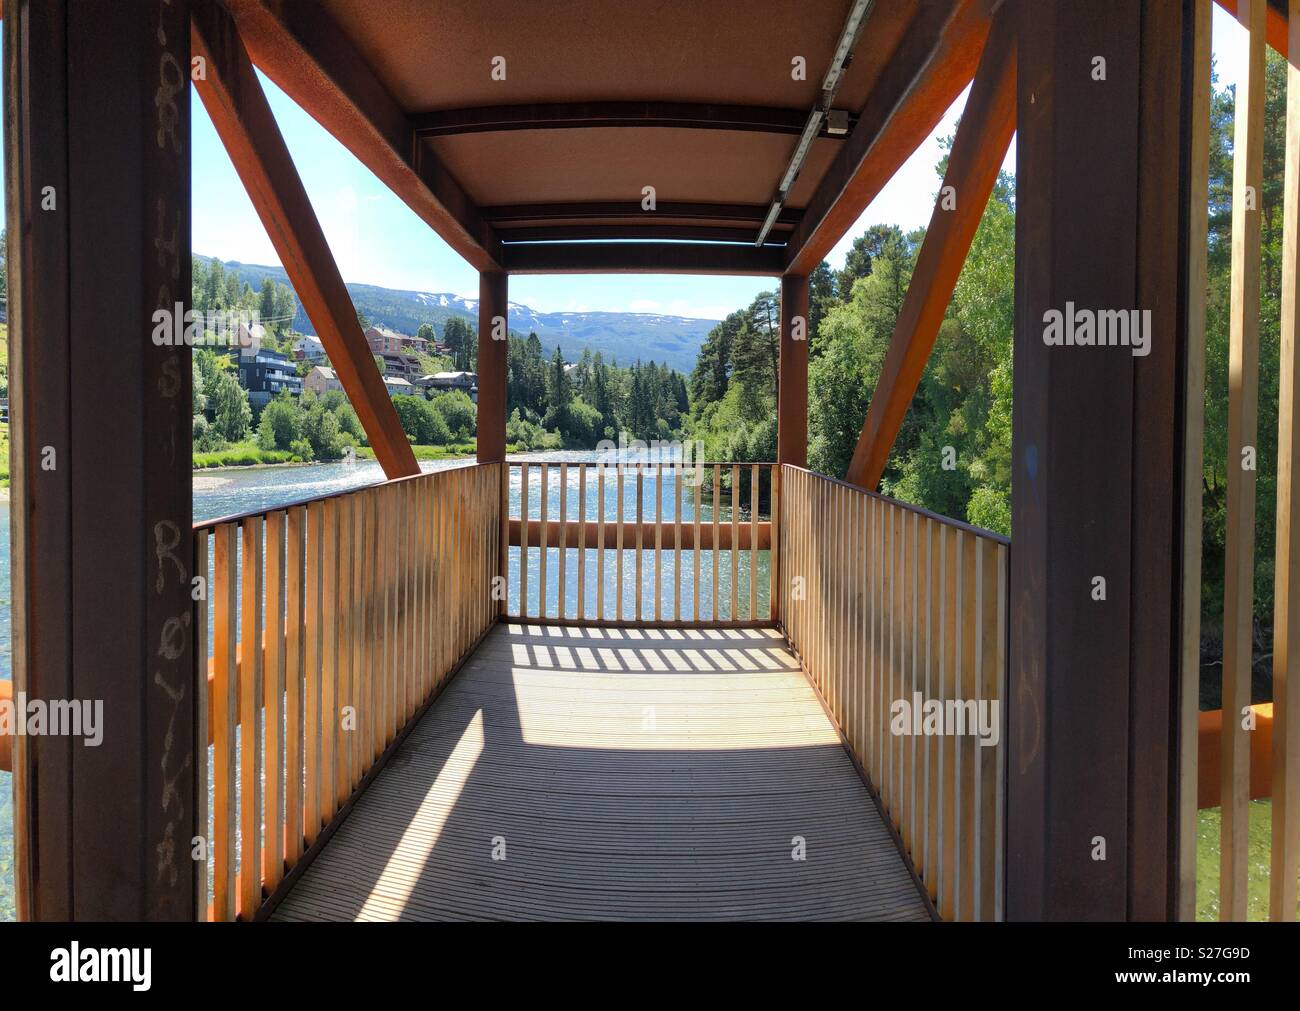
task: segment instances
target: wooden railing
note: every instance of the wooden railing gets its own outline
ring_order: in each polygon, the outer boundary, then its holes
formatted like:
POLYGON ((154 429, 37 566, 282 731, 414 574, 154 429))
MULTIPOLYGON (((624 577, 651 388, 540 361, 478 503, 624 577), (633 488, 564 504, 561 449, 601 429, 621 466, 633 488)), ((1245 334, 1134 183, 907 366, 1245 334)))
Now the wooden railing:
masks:
POLYGON ((1004 764, 1008 540, 796 467, 784 466, 780 478, 779 593, 782 625, 896 832, 939 913, 944 919, 993 920, 1002 918, 1005 783, 1004 764), (978 721, 981 711, 997 735, 982 745, 978 721), (928 702, 944 703, 944 723, 931 723, 928 702), (925 733, 933 726, 949 733, 925 733), (959 713, 964 726, 952 726, 959 713))
MULTIPOLYGON (((1195 3, 1188 207, 1187 347, 1185 385, 1182 650, 1180 760, 1179 919, 1197 917, 1197 870, 1201 865, 1199 807, 1218 806, 1218 913, 1222 920, 1247 920, 1251 894, 1267 864, 1270 920, 1296 920, 1300 869, 1300 700, 1294 647, 1300 636, 1300 466, 1300 155, 1300 6, 1292 0, 1290 16, 1266 3, 1220 2, 1240 21, 1233 134, 1231 248, 1231 281, 1228 296, 1228 342, 1221 713, 1198 713, 1201 684, 1201 617, 1208 276, 1208 209, 1211 156, 1211 20, 1209 0, 1195 3), (1261 273, 1264 261, 1265 136, 1272 127, 1266 91, 1266 41, 1288 50, 1280 282, 1275 540, 1271 707, 1253 703, 1257 609, 1257 466, 1266 466, 1258 423, 1261 362, 1261 273), (1257 853, 1259 833, 1251 832, 1252 819, 1272 817, 1267 859, 1257 853), (1271 812, 1249 801, 1271 795, 1271 812), (1206 732, 1218 732, 1218 744, 1205 741, 1206 732)), ((1224 396, 1222 387, 1208 391, 1215 399, 1224 396)))
POLYGON ((211 740, 196 770, 200 825, 208 824, 198 906, 215 920, 253 919, 378 767, 405 729, 497 617, 491 593, 498 558, 500 466, 484 465, 434 472, 282 508, 195 525, 195 573, 207 573, 206 594, 195 604, 200 722, 197 738, 211 740))
POLYGON ((769 565, 776 526, 761 516, 774 510, 779 499, 779 473, 773 464, 508 463, 509 616, 518 618, 577 623, 620 623, 720 625, 770 622, 774 573, 769 565))

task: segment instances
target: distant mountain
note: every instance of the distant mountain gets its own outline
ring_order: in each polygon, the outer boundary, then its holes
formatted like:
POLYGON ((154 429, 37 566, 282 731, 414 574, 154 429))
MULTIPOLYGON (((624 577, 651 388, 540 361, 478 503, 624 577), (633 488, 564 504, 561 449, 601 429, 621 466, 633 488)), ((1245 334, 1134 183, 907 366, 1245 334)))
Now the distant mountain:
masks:
MULTIPOLYGON (((608 312, 539 313, 524 305, 510 302, 508 328, 522 338, 535 331, 548 356, 558 344, 567 360, 575 361, 586 347, 625 367, 637 360, 662 362, 686 374, 693 370, 699 346, 718 321, 656 314, 608 312)), ((422 323, 430 323, 441 336, 447 319, 457 315, 477 324, 478 301, 450 294, 399 290, 350 282, 346 286, 357 309, 373 322, 412 335, 422 323)), ((225 269, 236 273, 256 290, 264 278, 290 285, 283 268, 223 261, 225 269)), ((292 327, 302 333, 316 333, 300 305, 292 327)))

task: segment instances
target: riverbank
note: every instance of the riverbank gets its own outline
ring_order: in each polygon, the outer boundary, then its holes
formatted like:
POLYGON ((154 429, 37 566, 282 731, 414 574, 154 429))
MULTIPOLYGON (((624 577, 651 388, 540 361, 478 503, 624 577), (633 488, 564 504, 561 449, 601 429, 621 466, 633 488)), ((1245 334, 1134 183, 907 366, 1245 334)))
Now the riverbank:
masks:
MULTIPOLYGON (((195 475, 213 471, 248 470, 271 468, 327 466, 342 461, 305 461, 287 451, 263 450, 255 446, 241 445, 225 450, 193 454, 193 471, 195 475)), ((470 442, 446 445, 411 445, 416 461, 431 461, 452 460, 473 457, 476 451, 476 443, 470 442)), ((357 447, 355 454, 357 461, 371 461, 375 459, 374 451, 369 447, 357 447)), ((508 447, 508 452, 515 452, 515 447, 508 447)))
MULTIPOLYGON (((417 461, 459 459, 473 457, 476 452, 476 442, 472 440, 462 443, 442 445, 424 445, 412 444, 412 449, 417 461)), ((374 450, 369 447, 359 447, 356 452, 357 458, 363 460, 375 460, 374 450)), ((514 448, 507 446, 507 452, 515 452, 514 448)))

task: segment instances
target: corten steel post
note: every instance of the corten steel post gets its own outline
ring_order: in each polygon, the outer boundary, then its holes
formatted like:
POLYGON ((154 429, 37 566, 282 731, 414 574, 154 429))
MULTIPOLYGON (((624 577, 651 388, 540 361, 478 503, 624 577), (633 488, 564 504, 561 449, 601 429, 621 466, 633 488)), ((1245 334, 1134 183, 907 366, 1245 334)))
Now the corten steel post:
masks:
POLYGON ((480 278, 478 349, 477 461, 482 463, 503 461, 505 456, 506 398, 508 335, 507 274, 499 272, 482 272, 480 278))
POLYGON ((943 182, 898 318, 845 480, 873 491, 878 487, 895 442, 928 363, 966 258, 990 197, 1015 128, 1016 66, 1015 7, 1009 4, 1000 9, 986 41, 978 69, 953 142, 943 182))
POLYGON ((1186 334, 1185 283, 1187 248, 1190 2, 1099 0, 1086 4, 1018 2, 1019 55, 1010 633, 1008 694, 1007 919, 1166 919, 1175 914, 1178 855, 1178 741, 1182 422, 1181 379, 1186 334), (1151 310, 1150 355, 1136 358, 1129 347, 1057 346, 1044 343, 1044 313, 1067 302, 1086 310, 1151 310), (1105 57, 1104 81, 1091 73, 1098 55, 1105 57), (1098 577, 1105 580, 1104 600, 1096 595, 1098 577))
POLYGON ((809 282, 807 276, 787 274, 781 278, 780 316, 780 339, 778 363, 778 438, 777 463, 805 467, 807 460, 808 352, 809 282))
POLYGON ((101 744, 90 748, 74 736, 23 737, 15 741, 19 913, 25 918, 53 920, 187 920, 195 915, 194 808, 194 663, 191 634, 191 352, 179 339, 190 300, 190 3, 106 4, 43 0, 5 4, 4 53, 13 488, 11 513, 15 687, 38 699, 102 703, 101 744))
POLYGON ((420 470, 357 318, 356 312, 314 211, 241 40, 235 22, 216 0, 194 0, 191 40, 197 56, 203 59, 204 73, 194 79, 196 89, 303 306, 319 336, 385 474, 390 479, 418 474, 420 470))

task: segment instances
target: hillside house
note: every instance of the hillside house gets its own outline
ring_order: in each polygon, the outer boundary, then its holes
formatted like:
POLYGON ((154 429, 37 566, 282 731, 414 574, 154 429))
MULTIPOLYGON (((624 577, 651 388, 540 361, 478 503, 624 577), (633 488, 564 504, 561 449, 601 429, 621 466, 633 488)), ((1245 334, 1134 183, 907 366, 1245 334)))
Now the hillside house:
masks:
POLYGON ((334 369, 330 367, 318 365, 312 368, 303 380, 302 385, 303 389, 314 394, 318 397, 331 390, 343 390, 343 386, 334 369))

